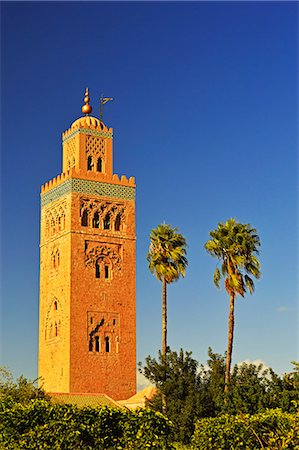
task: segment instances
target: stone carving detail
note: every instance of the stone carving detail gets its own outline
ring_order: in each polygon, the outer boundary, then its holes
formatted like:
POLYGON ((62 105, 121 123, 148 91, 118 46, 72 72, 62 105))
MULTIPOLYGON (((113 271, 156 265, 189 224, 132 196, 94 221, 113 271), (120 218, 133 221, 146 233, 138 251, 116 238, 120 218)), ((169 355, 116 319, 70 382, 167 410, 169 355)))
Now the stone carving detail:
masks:
POLYGON ((45 212, 45 234, 47 238, 51 237, 59 233, 65 229, 66 211, 66 203, 65 201, 49 209, 45 212))
POLYGON ((59 249, 57 245, 55 245, 52 249, 50 259, 51 257, 51 260, 50 265, 51 269, 56 269, 57 271, 60 265, 60 253, 59 249))
POLYGON ((70 170, 70 168, 75 166, 75 139, 71 139, 64 143, 65 160, 67 161, 66 166, 66 170, 70 170))
POLYGON ((86 138, 86 155, 89 156, 99 156, 103 158, 105 154, 105 141, 103 138, 91 136, 92 135, 87 135, 86 138))
POLYGON ((125 221, 125 208, 123 203, 119 203, 103 201, 99 201, 90 199, 81 199, 80 214, 81 220, 84 213, 87 214, 87 222, 85 226, 91 226, 95 228, 107 229, 111 229, 111 228, 115 231, 122 231, 125 221), (97 213, 101 219, 98 226, 93 223, 93 219, 97 213), (104 221, 109 213, 110 222, 109 227, 104 226, 104 221))
POLYGON ((88 348, 89 352, 100 353, 104 354, 107 353, 119 353, 120 333, 120 318, 119 313, 103 311, 88 311, 87 316, 87 330, 88 348))
POLYGON ((47 340, 51 340, 57 338, 61 335, 61 305, 59 301, 56 297, 54 297, 51 302, 47 313, 45 325, 45 339, 47 340))
POLYGON ((86 266, 95 267, 96 263, 103 262, 107 263, 111 265, 112 269, 116 269, 121 270, 121 261, 120 250, 119 246, 115 245, 108 245, 103 243, 91 242, 86 241, 85 244, 86 249, 85 252, 85 262, 86 266))

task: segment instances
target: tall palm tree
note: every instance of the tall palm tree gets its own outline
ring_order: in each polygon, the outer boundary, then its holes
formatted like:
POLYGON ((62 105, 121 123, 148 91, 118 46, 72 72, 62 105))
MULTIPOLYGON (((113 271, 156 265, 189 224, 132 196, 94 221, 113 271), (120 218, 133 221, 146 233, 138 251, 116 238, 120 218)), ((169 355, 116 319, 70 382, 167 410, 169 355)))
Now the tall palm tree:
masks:
POLYGON ((235 299, 238 294, 243 297, 248 290, 252 294, 254 290, 254 284, 253 279, 248 275, 253 275, 256 279, 260 278, 260 264, 255 254, 258 254, 258 249, 260 245, 260 240, 256 230, 249 224, 243 224, 239 223, 234 219, 230 219, 225 223, 219 223, 217 229, 210 232, 211 239, 205 243, 205 249, 213 256, 218 258, 221 262, 221 272, 217 266, 214 275, 214 283, 218 287, 222 275, 225 279, 225 288, 230 298, 230 306, 228 326, 228 342, 226 359, 225 382, 225 392, 227 392, 229 386, 234 330, 234 307, 235 299))
POLYGON ((179 233, 177 228, 171 228, 171 226, 167 224, 160 224, 157 228, 152 230, 150 236, 150 243, 149 252, 147 256, 150 271, 162 282, 162 358, 165 358, 167 346, 167 284, 172 282, 178 280, 181 275, 185 277, 186 268, 188 263, 186 257, 186 239, 179 233))

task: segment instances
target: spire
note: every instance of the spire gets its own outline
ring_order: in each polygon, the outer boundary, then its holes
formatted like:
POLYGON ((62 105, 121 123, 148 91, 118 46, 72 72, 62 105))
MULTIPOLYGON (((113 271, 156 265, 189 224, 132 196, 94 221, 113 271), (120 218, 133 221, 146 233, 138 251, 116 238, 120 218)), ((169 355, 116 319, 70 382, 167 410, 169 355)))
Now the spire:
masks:
POLYGON ((85 93, 84 102, 85 103, 82 107, 82 111, 86 116, 90 114, 92 112, 92 108, 90 104, 89 103, 90 100, 89 95, 89 91, 87 86, 85 93))

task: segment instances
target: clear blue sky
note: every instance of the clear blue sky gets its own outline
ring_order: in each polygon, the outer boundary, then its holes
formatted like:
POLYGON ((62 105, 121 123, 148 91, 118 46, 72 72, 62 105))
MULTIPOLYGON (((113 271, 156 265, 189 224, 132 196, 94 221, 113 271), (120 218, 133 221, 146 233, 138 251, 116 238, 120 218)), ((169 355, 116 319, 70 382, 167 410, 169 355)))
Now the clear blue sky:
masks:
POLYGON ((146 260, 150 230, 163 221, 177 227, 187 238, 189 265, 186 278, 170 286, 168 291, 169 345, 174 349, 192 350, 195 358, 205 364, 209 345, 218 353, 225 352, 227 340, 228 299, 223 287, 219 292, 212 283, 216 261, 203 250, 210 231, 221 221, 234 217, 257 228, 261 239, 262 279, 256 283, 255 295, 237 301, 233 362, 260 359, 279 373, 291 370, 291 360, 298 359, 298 292, 297 288, 298 256, 298 2, 263 2, 119 3, 1 2, 2 192, 2 256, 1 363, 9 367, 17 377, 22 373, 31 379, 37 376, 38 302, 39 280, 39 193, 41 185, 61 172, 61 135, 80 114, 85 86, 90 87, 94 115, 98 114, 100 94, 115 98, 106 107, 104 117, 105 124, 114 128, 114 173, 137 177, 137 360, 142 362, 147 354, 156 355, 161 341, 161 284, 149 273, 146 260))

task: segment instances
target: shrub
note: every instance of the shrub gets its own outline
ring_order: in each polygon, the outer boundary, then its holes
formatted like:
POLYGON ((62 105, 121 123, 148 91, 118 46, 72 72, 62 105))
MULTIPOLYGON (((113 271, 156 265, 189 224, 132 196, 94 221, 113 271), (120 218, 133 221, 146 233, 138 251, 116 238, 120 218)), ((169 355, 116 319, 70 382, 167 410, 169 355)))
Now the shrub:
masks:
POLYGON ((131 411, 116 409, 108 407, 96 408, 89 407, 80 409, 70 405, 55 405, 43 400, 33 400, 26 405, 11 401, 1 402, 0 407, 0 448, 15 450, 25 449, 32 450, 48 449, 55 450, 71 450, 80 449, 93 450, 144 449, 149 448, 165 450, 171 449, 172 430, 173 426, 170 421, 161 414, 149 410, 131 411))
POLYGON ((262 448, 269 450, 295 450, 299 448, 299 413, 293 414, 283 412, 279 409, 274 409, 254 415, 242 414, 235 416, 225 415, 215 418, 201 419, 196 422, 194 435, 192 440, 194 447, 203 450, 254 450, 262 448))

